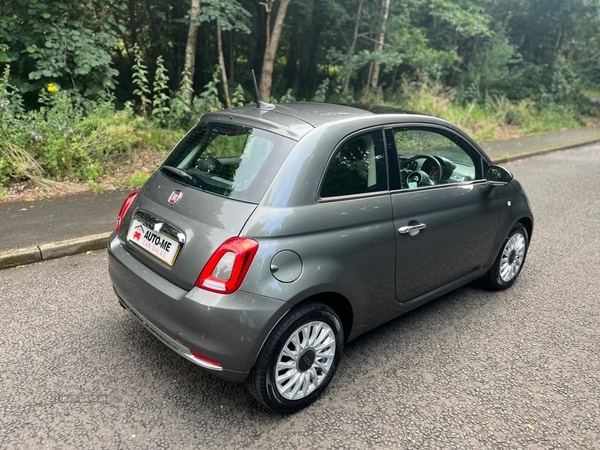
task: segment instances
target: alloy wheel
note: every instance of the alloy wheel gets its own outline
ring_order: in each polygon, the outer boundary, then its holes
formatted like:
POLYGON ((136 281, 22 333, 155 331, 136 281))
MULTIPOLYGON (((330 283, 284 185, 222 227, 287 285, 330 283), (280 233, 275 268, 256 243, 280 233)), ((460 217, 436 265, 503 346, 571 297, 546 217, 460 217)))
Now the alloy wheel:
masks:
POLYGON ((336 350, 336 341, 334 331, 327 323, 320 321, 312 321, 301 326, 290 335, 277 358, 275 370, 275 382, 278 393, 287 400, 301 400, 317 389, 325 379, 333 364, 336 350))
POLYGON ((503 250, 499 266, 500 278, 505 282, 509 282, 518 274, 524 259, 526 247, 526 241, 524 236, 520 233, 515 233, 507 242, 503 250))

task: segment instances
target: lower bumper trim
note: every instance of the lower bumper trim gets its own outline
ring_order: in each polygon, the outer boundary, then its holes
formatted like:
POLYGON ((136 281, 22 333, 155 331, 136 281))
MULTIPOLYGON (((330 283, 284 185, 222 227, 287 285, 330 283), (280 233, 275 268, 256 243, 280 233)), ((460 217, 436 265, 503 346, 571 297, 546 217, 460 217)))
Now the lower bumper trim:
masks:
POLYGON ((115 293, 119 300, 122 307, 128 311, 150 332, 158 339, 171 349, 200 367, 214 371, 221 371, 224 369, 221 366, 215 365, 195 357, 188 348, 184 346, 161 331, 154 326, 141 315, 122 298, 115 289, 115 293))

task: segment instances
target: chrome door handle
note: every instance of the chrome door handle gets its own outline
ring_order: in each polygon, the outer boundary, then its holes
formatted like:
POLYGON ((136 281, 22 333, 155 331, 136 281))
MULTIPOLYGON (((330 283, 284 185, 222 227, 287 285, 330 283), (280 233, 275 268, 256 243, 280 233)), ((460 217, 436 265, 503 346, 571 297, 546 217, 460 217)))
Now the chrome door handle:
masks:
POLYGON ((413 236, 419 233, 419 231, 425 228, 426 228, 426 224, 422 223, 415 225, 404 226, 399 228, 398 231, 401 234, 409 234, 413 236))

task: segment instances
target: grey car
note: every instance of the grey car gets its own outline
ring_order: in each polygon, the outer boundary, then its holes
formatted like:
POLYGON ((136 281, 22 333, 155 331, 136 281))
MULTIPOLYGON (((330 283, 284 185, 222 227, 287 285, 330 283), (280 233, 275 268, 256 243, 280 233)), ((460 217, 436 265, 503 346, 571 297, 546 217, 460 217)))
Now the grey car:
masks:
POLYGON ((181 140, 146 184, 125 200, 108 243, 110 276, 121 305, 167 346, 214 375, 236 382, 245 382, 253 397, 276 412, 294 412, 308 405, 320 396, 335 374, 344 344, 369 330, 443 294, 475 280, 492 289, 510 288, 522 269, 533 230, 533 217, 523 189, 506 169, 494 165, 476 143, 449 122, 425 115, 388 113, 380 114, 349 106, 309 103, 271 105, 260 103, 255 107, 242 107, 208 114, 181 140))

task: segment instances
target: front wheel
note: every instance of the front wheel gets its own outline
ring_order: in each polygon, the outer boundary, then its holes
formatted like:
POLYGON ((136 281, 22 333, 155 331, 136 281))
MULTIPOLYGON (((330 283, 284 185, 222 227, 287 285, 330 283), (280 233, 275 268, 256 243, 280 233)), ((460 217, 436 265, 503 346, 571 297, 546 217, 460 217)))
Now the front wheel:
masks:
POLYGON ((319 397, 333 378, 342 352, 344 335, 340 319, 332 309, 319 302, 311 302, 292 309, 277 325, 268 337, 246 382, 246 386, 255 398, 273 411, 287 413, 295 412, 306 407, 319 397))
POLYGON ((517 223, 504 242, 502 249, 491 268, 482 279, 484 286, 493 290, 501 290, 506 289, 514 284, 524 264, 528 248, 529 243, 527 230, 521 223, 517 223))

